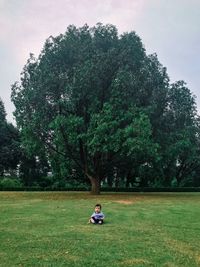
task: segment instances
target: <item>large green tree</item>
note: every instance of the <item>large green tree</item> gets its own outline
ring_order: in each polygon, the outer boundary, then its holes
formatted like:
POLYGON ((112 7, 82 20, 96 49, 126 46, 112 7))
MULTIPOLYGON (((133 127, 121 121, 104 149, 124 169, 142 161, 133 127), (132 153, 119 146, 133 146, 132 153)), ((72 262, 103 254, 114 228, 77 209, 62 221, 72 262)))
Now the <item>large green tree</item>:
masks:
MULTIPOLYGON (((92 187, 92 193, 100 193, 100 182, 117 167, 122 171, 126 172, 125 176, 130 177, 134 172, 133 167, 142 170, 147 165, 152 169, 158 162, 162 169, 165 148, 162 144, 163 133, 166 123, 165 115, 169 104, 169 79, 165 69, 159 62, 156 55, 147 55, 140 39, 133 31, 119 36, 115 26, 98 24, 91 29, 86 25, 80 28, 69 26, 66 32, 56 37, 49 36, 38 58, 31 55, 23 70, 20 83, 15 83, 12 87, 12 99, 16 108, 15 114, 18 126, 22 134, 23 146, 35 155, 42 153, 46 153, 51 164, 56 172, 63 172, 63 166, 71 166, 82 172, 83 177, 90 180, 92 187), (162 154, 161 158, 158 153, 162 154)), ((142 183, 147 184, 146 177, 142 183)))
POLYGON ((48 151, 50 160, 56 155, 60 157, 62 161, 72 160, 83 173, 91 181, 93 193, 99 193, 101 180, 106 176, 106 172, 111 162, 120 155, 125 158, 132 155, 137 151, 144 154, 145 145, 153 147, 151 136, 151 126, 148 117, 142 107, 147 107, 151 98, 159 91, 165 89, 165 72, 155 64, 155 60, 147 56, 140 39, 134 32, 128 33, 118 36, 117 30, 114 26, 98 24, 96 27, 90 28, 86 25, 80 29, 70 25, 65 34, 48 38, 40 55, 37 60, 31 55, 22 73, 21 84, 15 83, 12 88, 12 99, 16 108, 15 116, 22 133, 24 142, 28 149, 34 152, 44 148, 48 151))

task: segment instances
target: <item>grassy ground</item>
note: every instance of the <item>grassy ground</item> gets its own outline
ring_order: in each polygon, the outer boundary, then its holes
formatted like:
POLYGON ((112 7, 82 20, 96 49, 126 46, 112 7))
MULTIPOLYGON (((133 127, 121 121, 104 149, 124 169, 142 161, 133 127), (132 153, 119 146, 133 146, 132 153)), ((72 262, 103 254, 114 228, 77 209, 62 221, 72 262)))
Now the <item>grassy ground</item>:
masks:
POLYGON ((18 192, 0 192, 0 266, 10 267, 15 266, 48 266, 93 267, 158 266, 173 267, 177 266, 186 267, 200 266, 200 193, 182 193, 110 194, 106 193, 99 196, 92 196, 88 193, 64 193, 46 192, 42 193, 18 192), (88 225, 87 221, 93 210, 93 206, 99 202, 103 205, 103 212, 107 215, 105 225, 88 225))

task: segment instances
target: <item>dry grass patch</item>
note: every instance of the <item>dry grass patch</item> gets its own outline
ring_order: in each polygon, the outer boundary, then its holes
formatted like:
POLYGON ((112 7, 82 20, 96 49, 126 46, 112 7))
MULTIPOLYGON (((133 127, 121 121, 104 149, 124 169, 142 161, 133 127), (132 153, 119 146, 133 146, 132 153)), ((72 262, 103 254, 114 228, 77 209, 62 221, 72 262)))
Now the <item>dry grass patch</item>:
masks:
POLYGON ((177 265, 176 265, 171 262, 167 262, 166 265, 165 263, 163 267, 177 267, 177 265))
POLYGON ((116 201, 113 201, 116 203, 128 205, 130 205, 134 203, 134 201, 128 200, 120 200, 116 201))
POLYGON ((134 266, 139 264, 143 266, 152 265, 152 263, 147 260, 139 258, 131 258, 133 259, 128 259, 124 260, 121 264, 125 266, 134 266))

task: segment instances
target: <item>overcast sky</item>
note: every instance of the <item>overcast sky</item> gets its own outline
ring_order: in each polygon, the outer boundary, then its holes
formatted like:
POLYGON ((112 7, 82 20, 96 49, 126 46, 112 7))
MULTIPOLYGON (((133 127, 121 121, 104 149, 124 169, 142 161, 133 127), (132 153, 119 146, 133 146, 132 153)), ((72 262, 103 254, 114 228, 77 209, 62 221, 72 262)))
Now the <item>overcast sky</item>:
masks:
POLYGON ((197 97, 198 108, 200 111, 200 55, 198 49, 200 46, 200 0, 0 0, 0 97, 5 105, 8 121, 13 122, 13 115, 14 107, 10 100, 11 88, 11 84, 20 79, 20 74, 31 52, 38 56, 45 41, 51 35, 56 36, 61 33, 65 32, 68 25, 73 24, 77 26, 82 26, 86 23, 90 26, 94 26, 97 22, 108 23, 116 25, 120 33, 134 30, 140 36, 148 54, 153 53, 157 53, 159 61, 167 68, 171 82, 178 80, 184 80, 190 89, 197 97))

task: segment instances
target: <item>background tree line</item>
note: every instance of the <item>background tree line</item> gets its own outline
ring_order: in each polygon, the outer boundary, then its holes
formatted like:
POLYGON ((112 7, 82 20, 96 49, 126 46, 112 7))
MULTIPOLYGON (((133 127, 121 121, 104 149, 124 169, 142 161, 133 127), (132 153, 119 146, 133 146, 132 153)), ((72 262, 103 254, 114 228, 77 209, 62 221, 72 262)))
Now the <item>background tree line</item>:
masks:
POLYGON ((91 185, 91 193, 99 193, 101 185, 130 187, 141 186, 153 187, 166 186, 200 186, 199 174, 200 170, 199 145, 200 138, 199 133, 200 128, 196 105, 195 98, 182 80, 171 84, 166 69, 161 65, 156 55, 147 55, 141 40, 134 32, 126 33, 119 35, 115 26, 111 25, 103 25, 99 23, 94 27, 90 28, 86 25, 80 28, 70 25, 64 34, 54 37, 50 36, 46 41, 38 59, 31 54, 21 74, 21 81, 15 83, 12 87, 12 100, 16 109, 14 114, 17 122, 17 129, 6 122, 4 109, 1 101, 2 124, 1 129, 1 147, 7 147, 10 152, 10 157, 7 163, 12 161, 10 143, 16 144, 16 155, 13 165, 4 165, 5 154, 1 151, 0 165, 2 169, 1 177, 8 168, 15 169, 18 165, 18 174, 23 183, 30 186, 34 184, 58 186, 69 184, 91 185), (8 138, 5 127, 11 127, 15 135, 8 138), (48 177, 47 172, 52 172, 52 177, 48 177))

